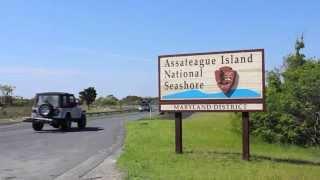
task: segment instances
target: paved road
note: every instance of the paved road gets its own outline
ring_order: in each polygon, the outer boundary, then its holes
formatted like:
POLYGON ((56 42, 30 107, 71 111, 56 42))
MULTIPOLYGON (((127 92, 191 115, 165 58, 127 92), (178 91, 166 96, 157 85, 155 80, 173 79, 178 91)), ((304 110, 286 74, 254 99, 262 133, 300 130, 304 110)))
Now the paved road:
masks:
POLYGON ((23 123, 11 125, 0 126, 0 179, 3 180, 29 179, 36 180, 47 180, 54 179, 62 174, 75 167, 96 154, 113 146, 116 142, 120 132, 123 131, 123 125, 125 120, 134 120, 148 116, 148 113, 127 113, 125 114, 111 115, 99 118, 100 119, 91 119, 88 123, 88 128, 80 131, 75 128, 68 132, 64 132, 55 129, 50 126, 45 126, 44 130, 40 132, 33 131, 30 123, 23 123))

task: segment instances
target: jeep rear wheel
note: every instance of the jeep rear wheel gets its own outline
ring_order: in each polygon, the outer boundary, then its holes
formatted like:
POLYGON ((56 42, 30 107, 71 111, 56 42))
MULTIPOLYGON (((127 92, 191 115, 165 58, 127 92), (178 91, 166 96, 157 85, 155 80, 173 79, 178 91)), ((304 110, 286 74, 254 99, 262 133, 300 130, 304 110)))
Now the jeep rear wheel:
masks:
POLYGON ((51 126, 55 128, 59 128, 60 126, 60 124, 58 120, 53 120, 50 124, 51 126))
POLYGON ((82 115, 80 120, 78 122, 78 128, 82 129, 86 127, 86 115, 82 115))
POLYGON ((55 128, 59 128, 61 126, 58 124, 52 124, 51 126, 55 128))
POLYGON ((32 124, 33 129, 36 131, 41 131, 43 129, 44 123, 37 121, 33 121, 32 124))
POLYGON ((72 123, 70 115, 67 115, 65 119, 61 122, 61 129, 64 130, 69 130, 71 127, 71 123, 72 123))

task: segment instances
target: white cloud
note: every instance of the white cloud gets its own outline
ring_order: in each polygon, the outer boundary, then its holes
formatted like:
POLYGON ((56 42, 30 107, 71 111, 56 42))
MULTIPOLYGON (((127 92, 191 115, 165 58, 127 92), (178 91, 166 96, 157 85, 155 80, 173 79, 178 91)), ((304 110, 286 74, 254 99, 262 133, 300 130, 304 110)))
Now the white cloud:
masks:
POLYGON ((81 54, 86 54, 90 56, 99 57, 104 60, 107 59, 110 61, 111 60, 118 61, 118 60, 130 62, 152 62, 154 61, 153 58, 138 57, 129 55, 122 55, 124 54, 110 52, 109 50, 97 50, 88 48, 78 47, 66 47, 63 49, 70 51, 74 53, 81 54))
POLYGON ((48 76, 69 76, 80 75, 81 73, 81 72, 74 69, 53 68, 34 67, 26 67, 12 66, 6 67, 0 66, 0 75, 17 75, 36 76, 43 76, 41 77, 48 76))

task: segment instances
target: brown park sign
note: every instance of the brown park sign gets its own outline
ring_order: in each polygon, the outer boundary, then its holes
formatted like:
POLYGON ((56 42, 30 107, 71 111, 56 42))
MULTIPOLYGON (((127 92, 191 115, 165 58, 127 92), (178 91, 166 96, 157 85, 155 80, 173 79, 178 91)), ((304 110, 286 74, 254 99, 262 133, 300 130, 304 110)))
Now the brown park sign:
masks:
POLYGON ((264 49, 253 49, 251 50, 228 51, 186 54, 162 55, 158 57, 159 79, 159 89, 160 111, 174 111, 178 112, 187 111, 236 111, 240 112, 265 111, 264 100, 264 90, 265 86, 264 77, 264 49))
POLYGON ((264 98, 265 85, 264 50, 262 49, 247 50, 216 52, 185 54, 163 55, 158 57, 159 81, 159 97, 160 111, 171 111, 175 112, 175 131, 176 153, 182 153, 182 112, 187 111, 217 111, 242 112, 242 125, 243 133, 242 137, 243 141, 242 158, 248 161, 250 157, 249 112, 260 111, 265 111, 264 98))

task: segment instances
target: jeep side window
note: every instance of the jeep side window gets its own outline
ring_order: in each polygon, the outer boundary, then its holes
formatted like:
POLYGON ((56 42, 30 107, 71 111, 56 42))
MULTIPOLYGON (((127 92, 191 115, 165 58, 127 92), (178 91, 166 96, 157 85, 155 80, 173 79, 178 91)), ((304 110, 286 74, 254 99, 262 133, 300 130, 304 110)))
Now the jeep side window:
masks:
POLYGON ((63 96, 62 97, 62 107, 68 107, 68 105, 67 96, 65 95, 63 96))
POLYGON ((69 96, 69 105, 71 106, 75 106, 76 102, 75 97, 73 96, 69 96))

